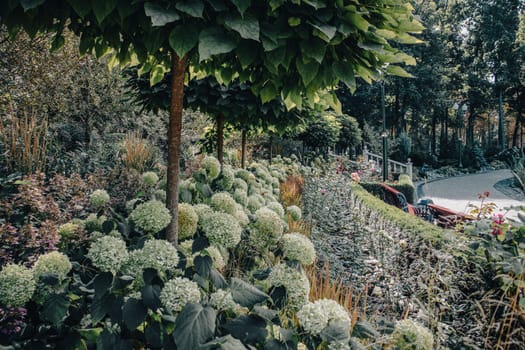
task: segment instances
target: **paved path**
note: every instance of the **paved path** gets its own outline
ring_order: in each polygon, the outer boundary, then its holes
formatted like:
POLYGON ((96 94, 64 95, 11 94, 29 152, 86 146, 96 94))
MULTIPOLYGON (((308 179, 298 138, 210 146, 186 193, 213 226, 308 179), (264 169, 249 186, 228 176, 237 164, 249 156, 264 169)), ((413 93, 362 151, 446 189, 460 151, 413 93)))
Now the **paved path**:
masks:
MULTIPOLYGON (((505 212, 505 207, 522 205, 525 206, 525 202, 521 202, 510 198, 503 193, 497 190, 494 186, 497 182, 513 177, 509 169, 504 169, 481 174, 477 174, 448 178, 427 183, 422 186, 422 198, 431 198, 437 204, 458 211, 467 212, 469 203, 479 205, 478 193, 482 193, 486 191, 490 191, 489 200, 496 203, 498 208, 497 212, 505 212)), ((507 215, 515 216, 515 212, 511 212, 507 215)))

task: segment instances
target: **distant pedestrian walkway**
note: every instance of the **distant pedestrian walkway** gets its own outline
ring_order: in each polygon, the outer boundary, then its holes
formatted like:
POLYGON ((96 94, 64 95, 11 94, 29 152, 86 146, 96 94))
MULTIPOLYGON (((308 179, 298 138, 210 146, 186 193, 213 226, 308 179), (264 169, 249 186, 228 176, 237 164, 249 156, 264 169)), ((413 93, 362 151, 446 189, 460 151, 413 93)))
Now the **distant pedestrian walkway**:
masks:
MULTIPOLYGON (((461 212, 467 212, 469 203, 479 206, 480 202, 478 198, 478 193, 490 192, 488 200, 495 203, 498 208, 496 213, 505 213, 504 207, 513 206, 525 206, 525 202, 516 200, 511 198, 499 190, 494 186, 498 183, 509 183, 508 179, 513 177, 509 169, 503 169, 480 174, 475 174, 449 178, 430 182, 422 186, 422 198, 430 198, 437 204, 461 212)), ((507 215, 514 217, 517 212, 511 212, 507 215)))

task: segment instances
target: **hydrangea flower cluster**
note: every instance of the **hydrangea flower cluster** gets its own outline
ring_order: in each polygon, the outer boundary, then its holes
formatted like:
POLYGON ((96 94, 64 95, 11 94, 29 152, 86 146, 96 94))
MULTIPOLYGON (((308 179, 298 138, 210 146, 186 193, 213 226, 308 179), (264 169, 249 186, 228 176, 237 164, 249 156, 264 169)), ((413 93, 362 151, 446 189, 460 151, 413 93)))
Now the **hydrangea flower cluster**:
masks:
POLYGON ((391 336, 392 343, 396 348, 403 349, 428 350, 433 349, 433 342, 434 342, 432 333, 425 327, 414 321, 409 319, 397 321, 391 336))
POLYGON ((141 251, 142 251, 143 268, 153 268, 159 271, 164 271, 174 269, 178 265, 179 259, 177 250, 169 241, 158 239, 154 239, 146 241, 141 251))
POLYGON ((33 272, 34 276, 37 281, 43 275, 49 273, 56 274, 59 280, 63 280, 68 274, 72 267, 71 263, 66 255, 56 251, 55 251, 39 256, 33 268, 33 272))
POLYGON ((303 306, 296 314, 300 324, 306 332, 315 335, 319 335, 330 323, 337 322, 343 322, 348 325, 348 330, 350 330, 351 320, 347 310, 335 301, 328 299, 321 299, 314 302, 309 302, 303 306))
POLYGON ((166 282, 160 294, 161 301, 165 308, 172 312, 177 313, 181 311, 187 303, 198 303, 201 299, 200 291, 197 283, 183 277, 177 277, 166 282))
POLYGON ((179 235, 179 239, 183 239, 190 238, 194 235, 197 230, 198 216, 194 209, 192 205, 185 203, 179 203, 178 208, 178 217, 179 235))
POLYGON ((218 211, 230 214, 234 214, 236 210, 236 204, 235 200, 231 197, 229 193, 225 192, 220 192, 212 195, 210 202, 212 208, 218 211))
POLYGON ((245 191, 245 193, 248 189, 248 187, 247 183, 241 178, 237 177, 233 180, 233 185, 231 186, 235 189, 240 189, 245 191))
POLYGON ((206 174, 208 180, 211 181, 215 179, 219 176, 221 167, 220 162, 214 157, 210 156, 206 156, 202 161, 201 166, 201 168, 205 170, 206 174))
POLYGON ((242 307, 235 302, 232 296, 231 292, 223 289, 220 289, 215 292, 211 294, 210 293, 209 302, 211 306, 218 310, 236 310, 242 307))
POLYGON ((167 227, 170 222, 171 218, 169 211, 161 201, 152 200, 139 205, 133 210, 129 216, 129 219, 140 229, 149 234, 154 234, 167 227))
POLYGON ((275 201, 271 201, 265 206, 272 210, 279 215, 280 218, 284 217, 285 212, 283 207, 279 202, 275 201))
POLYGON ((93 192, 90 196, 90 203, 93 207, 98 208, 102 207, 109 203, 110 197, 108 193, 104 190, 102 189, 98 189, 93 192))
POLYGON ((99 217, 95 214, 93 213, 88 215, 88 216, 84 221, 84 226, 85 230, 89 232, 98 231, 102 230, 102 226, 104 221, 106 221, 107 217, 103 215, 99 217))
POLYGON ((198 227, 202 227, 202 223, 207 220, 206 219, 209 215, 213 213, 213 209, 209 206, 205 204, 198 204, 193 206, 193 208, 196 213, 198 217, 198 227))
POLYGON ((265 234, 273 238, 280 238, 284 230, 282 221, 278 214, 272 210, 266 207, 264 207, 255 211, 256 220, 253 226, 258 229, 262 234, 265 234))
POLYGON ((286 208, 286 212, 290 215, 290 218, 294 221, 298 221, 300 220, 302 216, 302 212, 300 208, 297 206, 293 205, 286 208))
POLYGON ((245 226, 247 226, 250 222, 250 220, 248 216, 244 211, 241 206, 241 208, 237 208, 237 209, 233 215, 239 222, 240 225, 244 227, 245 226))
POLYGON ((246 205, 249 211, 253 213, 259 209, 263 206, 265 202, 263 198, 259 195, 249 195, 247 199, 247 205, 246 205))
POLYGON ((221 270, 223 270, 227 263, 223 257, 220 251, 217 247, 213 246, 210 246, 205 249, 206 251, 212 259, 213 265, 213 267, 220 271, 221 270))
POLYGON ((153 186, 157 184, 159 180, 159 179, 158 175, 154 172, 153 171, 150 171, 143 173, 142 176, 143 183, 147 186, 153 186))
POLYGON ((80 229, 80 225, 76 224, 72 222, 68 222, 58 227, 58 232, 61 237, 65 239, 73 237, 76 232, 76 231, 80 229))
POLYGON ((287 306, 295 310, 299 309, 308 301, 310 289, 310 284, 308 279, 304 272, 298 270, 283 263, 273 266, 273 268, 268 278, 270 285, 277 287, 285 287, 287 294, 287 306))
POLYGON ((310 265, 314 263, 316 257, 316 253, 315 248, 311 240, 307 237, 302 234, 298 233, 291 233, 283 235, 282 243, 283 255, 288 259, 297 261, 304 265, 310 265))
POLYGON ((15 264, 7 264, 0 272, 0 303, 1 303, 9 307, 17 307, 22 306, 30 300, 36 288, 36 283, 32 271, 24 266, 15 264))
POLYGON ((242 229, 236 218, 231 215, 224 213, 213 212, 204 216, 202 222, 202 228, 204 233, 212 245, 222 246, 226 248, 234 248, 239 242, 241 237, 242 229))
POLYGON ((93 265, 103 271, 109 271, 114 273, 119 270, 122 265, 128 260, 128 252, 126 248, 126 243, 120 238, 109 236, 105 236, 98 239, 91 244, 87 256, 92 261, 93 265))
POLYGON ((239 204, 243 206, 246 206, 248 201, 247 191, 240 188, 237 189, 236 188, 233 194, 233 199, 239 204))

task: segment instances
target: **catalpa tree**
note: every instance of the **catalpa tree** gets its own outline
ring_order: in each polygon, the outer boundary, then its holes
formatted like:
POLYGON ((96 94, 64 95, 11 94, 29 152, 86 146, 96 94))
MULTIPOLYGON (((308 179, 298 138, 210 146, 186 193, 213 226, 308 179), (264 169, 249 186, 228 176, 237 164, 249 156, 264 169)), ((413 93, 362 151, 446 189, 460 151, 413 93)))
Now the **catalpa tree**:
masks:
POLYGON ((289 109, 302 107, 304 97, 313 97, 321 88, 335 86, 342 81, 354 91, 357 77, 369 82, 380 77, 380 72, 404 76, 408 74, 396 63, 415 63, 412 58, 391 46, 390 41, 413 43, 419 41, 408 33, 420 32, 423 28, 412 16, 413 9, 407 0, 370 0, 363 3, 357 0, 149 0, 6 0, 0 2, 0 21, 12 34, 23 28, 31 37, 40 32, 54 32, 53 48, 59 48, 64 42, 63 32, 67 28, 80 37, 79 50, 83 52, 93 51, 99 56, 110 55, 110 63, 138 65, 140 73, 150 71, 152 85, 161 80, 166 72, 172 72, 168 141, 167 206, 173 216, 165 237, 177 245, 179 160, 184 86, 185 75, 194 72, 204 75, 215 75, 227 83, 235 78, 252 83, 251 90, 265 103, 280 95, 289 109))

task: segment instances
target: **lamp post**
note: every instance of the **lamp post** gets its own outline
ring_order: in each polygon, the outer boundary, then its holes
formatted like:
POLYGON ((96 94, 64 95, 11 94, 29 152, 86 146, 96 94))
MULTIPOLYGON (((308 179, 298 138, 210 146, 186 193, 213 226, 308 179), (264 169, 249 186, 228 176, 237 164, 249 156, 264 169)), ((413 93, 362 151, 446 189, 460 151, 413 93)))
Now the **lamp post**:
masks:
POLYGON ((457 122, 459 123, 458 142, 458 167, 462 168, 463 167, 462 160, 462 141, 461 132, 464 126, 464 119, 463 119, 468 109, 468 105, 466 103, 461 105, 461 107, 456 101, 452 107, 455 110, 456 114, 457 122))
POLYGON ((381 135, 382 139, 382 148, 383 166, 382 170, 383 178, 384 183, 388 178, 388 166, 387 149, 388 145, 387 144, 387 140, 388 134, 386 128, 386 122, 385 101, 384 80, 381 80, 380 89, 381 87, 381 104, 382 126, 382 131, 381 135))

